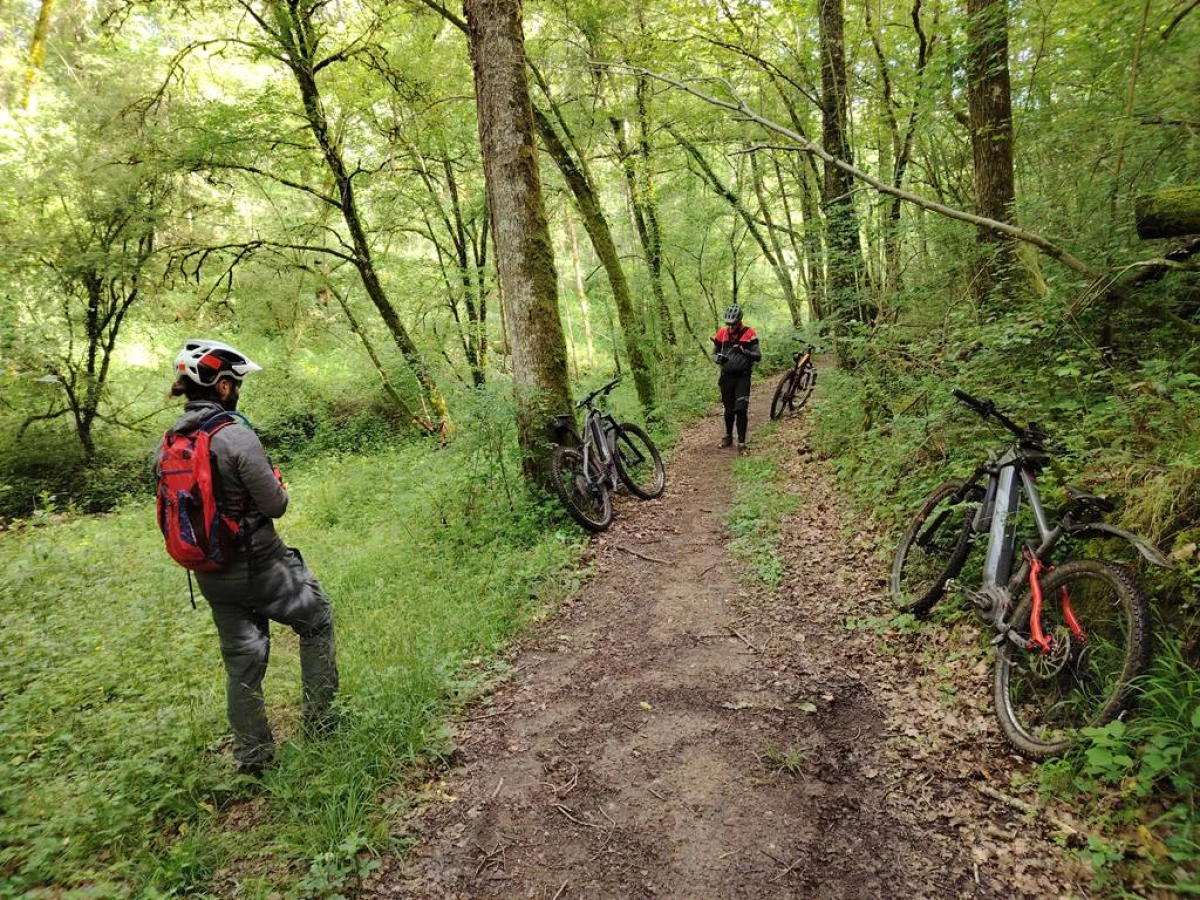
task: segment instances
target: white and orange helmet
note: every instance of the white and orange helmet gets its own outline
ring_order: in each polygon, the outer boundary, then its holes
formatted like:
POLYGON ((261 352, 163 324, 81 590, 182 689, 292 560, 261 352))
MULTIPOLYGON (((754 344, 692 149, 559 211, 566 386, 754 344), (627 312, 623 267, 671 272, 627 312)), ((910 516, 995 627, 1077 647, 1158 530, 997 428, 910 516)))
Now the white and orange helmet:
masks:
POLYGON ((174 368, 177 377, 186 377, 197 384, 206 387, 212 387, 222 375, 227 375, 239 382, 249 373, 262 371, 262 367, 256 364, 238 350, 224 343, 203 339, 188 339, 175 358, 174 368))

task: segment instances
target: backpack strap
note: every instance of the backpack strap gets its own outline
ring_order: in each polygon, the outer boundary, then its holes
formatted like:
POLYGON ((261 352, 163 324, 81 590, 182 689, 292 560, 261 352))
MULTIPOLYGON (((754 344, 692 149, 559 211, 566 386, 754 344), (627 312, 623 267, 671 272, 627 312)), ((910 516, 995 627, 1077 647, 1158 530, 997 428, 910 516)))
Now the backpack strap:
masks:
POLYGON ((247 427, 251 427, 247 418, 240 413, 223 410, 214 414, 203 421, 197 430, 207 432, 210 436, 225 427, 239 421, 247 427))

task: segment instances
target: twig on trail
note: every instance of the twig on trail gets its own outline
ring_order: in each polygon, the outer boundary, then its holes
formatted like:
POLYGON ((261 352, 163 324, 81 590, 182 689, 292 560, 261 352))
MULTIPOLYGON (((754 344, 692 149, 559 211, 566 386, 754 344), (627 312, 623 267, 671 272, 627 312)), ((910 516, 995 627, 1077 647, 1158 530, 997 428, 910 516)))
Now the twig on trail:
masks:
POLYGON ((562 741, 557 735, 554 738, 555 743, 565 750, 569 750, 566 744, 562 742, 562 741))
POLYGON ((715 568, 721 564, 722 560, 718 560, 710 565, 700 572, 698 577, 702 577, 715 568))
POLYGON ((550 900, 557 900, 563 893, 569 884, 569 880, 568 880, 563 882, 563 883, 555 894, 550 900))
POLYGON ((749 648, 755 652, 761 652, 759 648, 743 635, 738 629, 731 625, 726 626, 731 633, 745 643, 749 648))
POLYGON ((509 703, 508 705, 500 709, 491 711, 487 713, 466 718, 465 722, 472 722, 479 721, 501 715, 509 711, 513 707, 514 703, 509 703))
POLYGON ((620 544, 614 544, 615 548, 623 551, 647 561, 665 565, 671 565, 670 561, 644 554, 638 551, 620 544))
POLYGON ((574 771, 572 777, 562 785, 557 785, 551 782, 539 782, 542 786, 548 787, 555 794, 556 798, 560 799, 570 793, 577 786, 579 778, 579 773, 578 766, 572 763, 574 771))
POLYGON ((773 884, 781 881, 800 865, 804 858, 803 856, 798 858, 773 880, 773 884))
POLYGON ((556 809, 569 820, 579 825, 600 830, 605 830, 604 826, 582 820, 573 815, 569 808, 561 804, 555 804, 556 809))
POLYGON ((503 786, 505 778, 501 777, 491 795, 490 800, 495 800, 503 786))
POLYGON ((654 790, 654 789, 646 785, 647 792, 661 801, 666 802, 668 798, 654 790))
POLYGON ((503 855, 506 849, 507 845, 499 843, 493 851, 488 851, 478 843, 474 843, 477 848, 484 856, 474 873, 473 880, 478 880, 482 872, 491 864, 495 862, 497 857, 503 855))
POLYGON ((985 784, 974 784, 975 789, 983 795, 1006 805, 1034 818, 1040 818, 1070 837, 1077 837, 1081 834, 1078 829, 1023 800, 1005 794, 985 784))
POLYGON ((772 883, 780 881, 788 875, 803 861, 804 857, 802 856, 798 858, 792 863, 788 865, 781 859, 768 851, 760 848, 760 852, 772 860, 780 865, 786 865, 784 871, 772 879, 772 883))

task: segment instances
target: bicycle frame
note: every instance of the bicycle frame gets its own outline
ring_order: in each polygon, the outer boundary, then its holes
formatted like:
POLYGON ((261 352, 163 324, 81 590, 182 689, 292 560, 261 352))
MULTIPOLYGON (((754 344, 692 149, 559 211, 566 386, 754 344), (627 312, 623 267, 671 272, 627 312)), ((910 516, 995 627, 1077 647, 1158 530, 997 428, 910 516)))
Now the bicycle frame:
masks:
POLYGON ((1002 631, 1007 630, 1012 598, 1029 577, 1031 565, 1030 558, 1022 558, 1021 564, 1014 570, 1017 543, 1016 520, 1024 494, 1032 512, 1041 541, 1030 553, 1031 558, 1043 564, 1065 533, 1064 523, 1051 525, 1042 503, 1036 480, 1037 473, 1024 459, 1020 448, 1015 445, 998 458, 991 452, 987 462, 978 467, 963 489, 963 495, 986 474, 988 481, 985 498, 970 524, 973 534, 988 533, 988 545, 983 568, 982 592, 991 602, 989 613, 994 627, 1002 631))
POLYGON ((585 421, 582 447, 584 470, 590 483, 605 482, 615 489, 616 483, 614 471, 614 454, 608 436, 616 426, 615 420, 608 414, 590 405, 585 421))

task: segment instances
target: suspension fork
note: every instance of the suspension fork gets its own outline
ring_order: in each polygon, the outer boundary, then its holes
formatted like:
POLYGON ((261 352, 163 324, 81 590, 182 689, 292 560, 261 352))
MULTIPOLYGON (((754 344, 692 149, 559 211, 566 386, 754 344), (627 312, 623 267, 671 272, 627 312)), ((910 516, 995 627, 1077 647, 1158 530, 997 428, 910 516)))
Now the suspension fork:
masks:
MULTIPOLYGON (((1025 556, 1030 568, 1029 579, 1032 598, 1032 607, 1030 617, 1030 626, 1031 636, 1026 645, 1027 651, 1036 649, 1042 653, 1050 653, 1052 646, 1052 638, 1046 635, 1042 627, 1041 616, 1044 600, 1040 582, 1040 574, 1049 568, 1043 564, 1038 556, 1026 550, 1025 556)), ((1068 588, 1064 585, 1060 590, 1060 599, 1064 616, 1071 631, 1078 640, 1086 642, 1086 635, 1071 606, 1068 588)))

